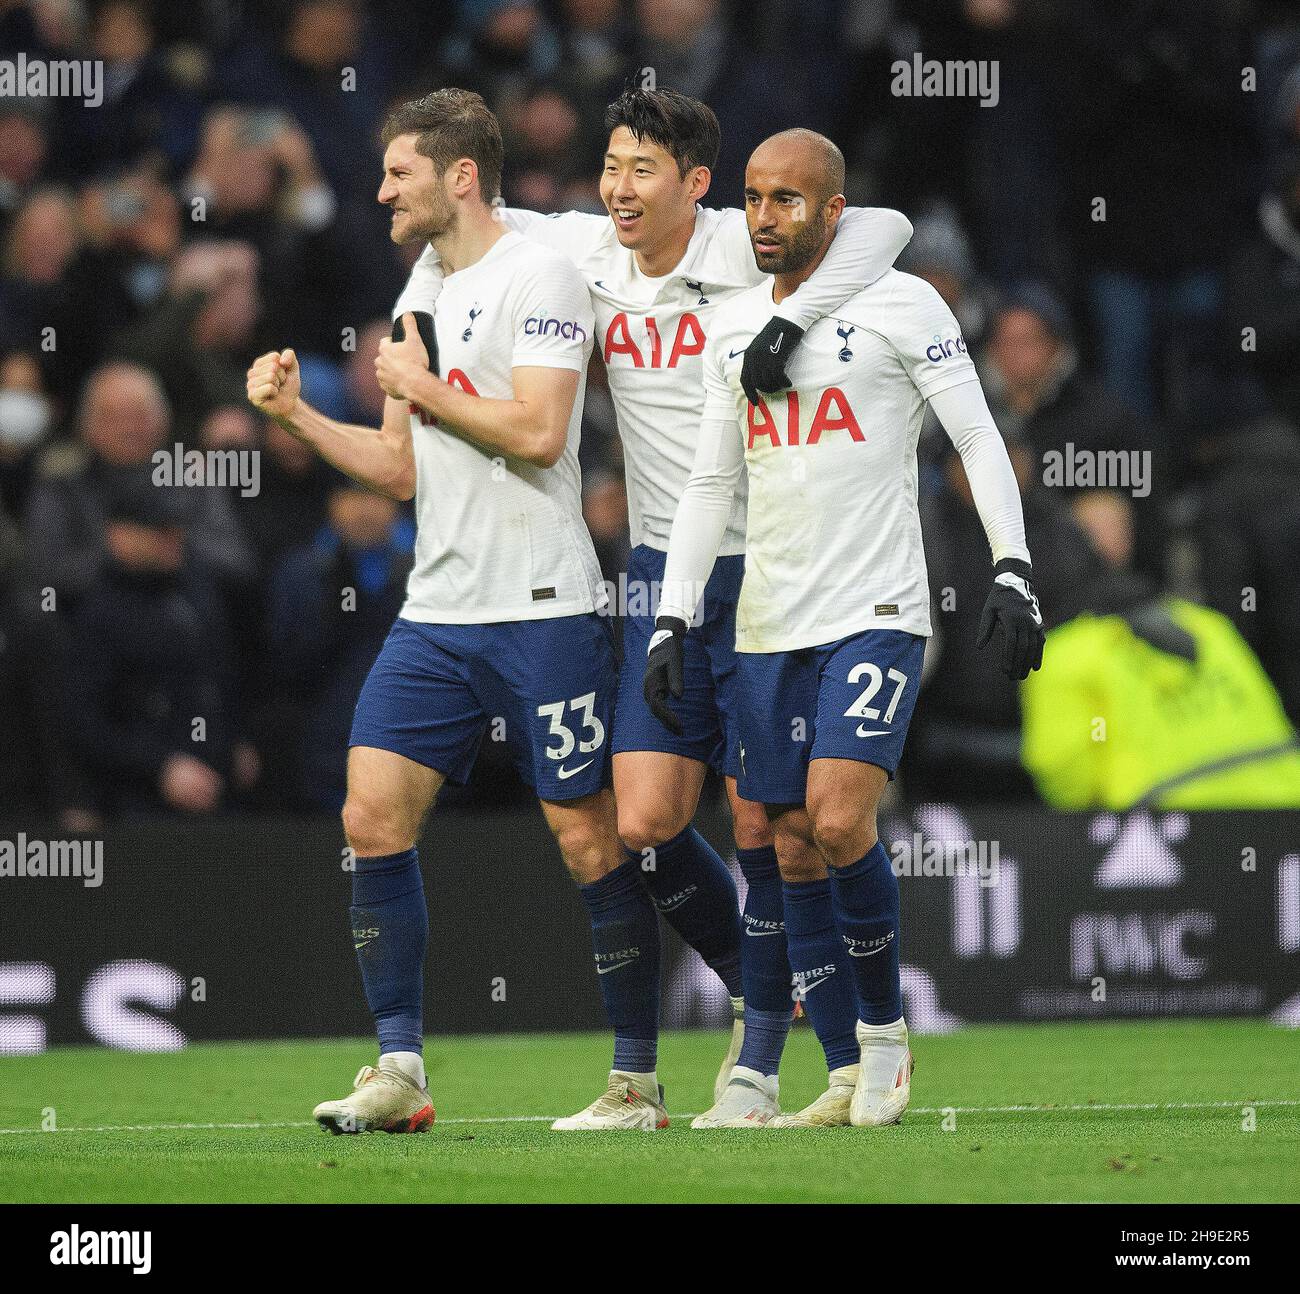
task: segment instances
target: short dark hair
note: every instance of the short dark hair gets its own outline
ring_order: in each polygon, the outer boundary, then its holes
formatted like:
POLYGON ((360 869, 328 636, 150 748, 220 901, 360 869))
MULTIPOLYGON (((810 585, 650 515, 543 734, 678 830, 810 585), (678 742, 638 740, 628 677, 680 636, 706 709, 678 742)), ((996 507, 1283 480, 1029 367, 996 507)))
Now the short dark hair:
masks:
POLYGON ((381 137, 385 148, 396 138, 408 134, 418 134, 416 152, 431 158, 440 173, 460 158, 468 158, 477 165, 481 194, 485 202, 491 202, 499 196, 503 162, 503 144, 498 120, 479 93, 459 88, 449 87, 433 91, 422 98, 406 102, 391 112, 383 126, 381 137))
POLYGON ((629 88, 606 110, 605 125, 607 133, 624 126, 638 139, 648 139, 666 149, 673 157, 683 178, 689 170, 697 166, 712 168, 716 165, 721 139, 719 123, 712 109, 701 101, 671 89, 629 88))

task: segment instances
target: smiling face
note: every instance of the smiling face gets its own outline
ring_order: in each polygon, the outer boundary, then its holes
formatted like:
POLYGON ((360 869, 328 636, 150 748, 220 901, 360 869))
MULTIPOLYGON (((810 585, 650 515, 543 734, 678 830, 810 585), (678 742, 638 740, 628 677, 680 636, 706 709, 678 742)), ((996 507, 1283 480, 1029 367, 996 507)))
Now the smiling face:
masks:
POLYGON ((384 158, 384 178, 378 193, 378 201, 390 207, 392 214, 390 237, 398 245, 430 241, 449 230, 453 219, 453 208, 443 175, 438 174, 432 158, 416 151, 419 136, 412 133, 398 136, 386 148, 384 158))
POLYGON ((833 186, 836 176, 828 173, 827 159, 812 132, 786 132, 767 141, 754 152, 746 169, 745 204, 747 222, 758 268, 768 274, 791 274, 805 269, 830 242, 838 216, 844 205, 843 198, 833 186))
POLYGON ((601 196, 612 217, 621 246, 647 254, 666 241, 673 239, 687 222, 693 226, 696 202, 707 192, 710 176, 707 166, 690 167, 683 178, 676 161, 667 149, 644 136, 639 138, 623 125, 611 132, 601 183, 601 196))

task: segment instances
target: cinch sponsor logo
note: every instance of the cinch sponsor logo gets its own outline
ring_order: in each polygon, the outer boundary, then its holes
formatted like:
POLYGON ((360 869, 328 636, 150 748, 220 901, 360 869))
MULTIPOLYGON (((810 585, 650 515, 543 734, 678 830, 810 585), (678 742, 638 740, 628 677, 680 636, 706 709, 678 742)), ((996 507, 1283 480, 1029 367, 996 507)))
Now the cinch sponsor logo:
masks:
POLYGON ((585 329, 575 321, 536 316, 526 319, 523 332, 528 336, 557 336, 567 339, 575 339, 585 342, 588 335, 585 329))
POLYGON ((963 337, 959 334, 954 338, 945 338, 935 335, 933 342, 926 350, 926 356, 931 362, 939 363, 955 354, 967 354, 967 348, 963 337))

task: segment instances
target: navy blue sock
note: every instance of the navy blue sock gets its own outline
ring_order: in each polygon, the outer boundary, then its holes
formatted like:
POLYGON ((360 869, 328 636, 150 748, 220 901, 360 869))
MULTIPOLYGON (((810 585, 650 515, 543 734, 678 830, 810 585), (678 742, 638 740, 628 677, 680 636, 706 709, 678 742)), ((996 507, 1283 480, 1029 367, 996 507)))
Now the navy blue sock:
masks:
POLYGON ((836 926, 847 955, 842 959, 851 971, 856 989, 858 1016, 867 1024, 888 1024, 902 1017, 899 959, 899 885, 883 845, 879 840, 865 856, 847 867, 830 869, 832 896, 836 926))
POLYGON ((651 867, 646 866, 644 851, 625 850, 626 856, 639 871, 659 913, 717 974, 731 996, 742 995, 741 958, 741 936, 738 893, 730 872, 720 856, 693 827, 688 827, 673 838, 654 847, 651 867))
POLYGON ((742 966, 745 1006, 745 1032, 738 1064, 769 1076, 776 1075, 792 1020, 791 975, 788 961, 780 873, 774 846, 755 849, 737 849, 738 860, 748 887, 743 912, 742 966))
POLYGON ((596 967, 606 1011, 615 1035, 614 1070, 648 1074, 656 1069, 660 987, 660 950, 658 920, 636 864, 628 861, 595 882, 579 886, 579 892, 590 913, 596 967))
POLYGON ((765 1012, 785 1011, 788 1017, 792 1009, 790 965, 788 961, 781 878, 774 846, 756 849, 737 849, 737 858, 748 887, 743 910, 742 970, 743 994, 747 1006, 765 1012))
POLYGON ((843 964, 849 960, 839 938, 832 906, 831 881, 824 879, 805 882, 783 882, 784 909, 790 962, 794 987, 802 989, 802 1006, 822 1046, 829 1071, 859 1062, 860 1050, 856 1037, 857 1003, 850 970, 843 964))
POLYGON ((369 1008, 375 1020, 382 1055, 392 1051, 422 1052, 424 962, 428 932, 428 914, 417 850, 413 848, 398 854, 355 858, 351 915, 353 939, 369 1008))

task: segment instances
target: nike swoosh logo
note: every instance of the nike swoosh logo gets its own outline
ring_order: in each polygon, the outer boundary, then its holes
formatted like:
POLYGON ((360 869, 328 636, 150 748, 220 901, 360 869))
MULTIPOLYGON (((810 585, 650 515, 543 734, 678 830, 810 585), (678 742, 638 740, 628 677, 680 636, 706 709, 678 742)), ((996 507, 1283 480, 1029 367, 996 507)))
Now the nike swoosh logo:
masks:
POLYGON ((889 730, 866 730, 864 725, 860 724, 856 730, 857 737, 869 737, 879 735, 889 735, 889 730))
POLYGON ((562 766, 558 771, 558 779, 564 780, 575 775, 591 765, 595 760, 589 760, 584 763, 574 768, 566 770, 562 766))
POLYGON ((874 955, 889 946, 889 942, 879 946, 866 952, 859 952, 851 946, 849 950, 851 956, 860 957, 866 957, 874 955))
POLYGON ((367 946, 369 942, 372 942, 372 940, 366 940, 365 942, 359 943, 354 944, 354 950, 360 950, 367 946))
POLYGON ((596 968, 598 975, 607 974, 632 964, 635 959, 628 959, 628 960, 604 967, 598 965, 596 968))
POLYGON ((774 354, 774 355, 778 353, 782 345, 784 338, 784 333, 778 339, 776 343, 769 347, 770 353, 774 354))
POLYGON ((728 359, 732 359, 744 354, 745 352, 745 348, 741 348, 740 350, 733 350, 729 352, 728 359))
POLYGON ((747 926, 745 932, 748 937, 760 937, 785 933, 781 930, 755 930, 747 926))
POLYGON ((801 990, 804 996, 814 988, 828 981, 831 976, 821 976, 810 982, 799 981, 798 986, 801 990))

